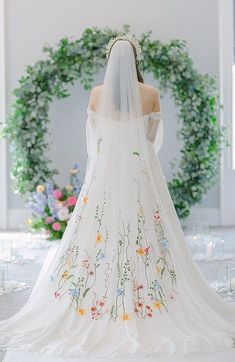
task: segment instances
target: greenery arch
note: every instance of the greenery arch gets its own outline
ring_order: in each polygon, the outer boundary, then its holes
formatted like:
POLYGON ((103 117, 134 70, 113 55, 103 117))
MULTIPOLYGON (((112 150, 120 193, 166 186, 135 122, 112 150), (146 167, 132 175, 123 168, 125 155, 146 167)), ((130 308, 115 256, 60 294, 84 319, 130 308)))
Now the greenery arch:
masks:
MULTIPOLYGON (((105 54, 105 46, 110 38, 129 31, 129 26, 125 24, 122 31, 111 30, 110 28, 100 29, 95 27, 86 29, 80 39, 62 38, 55 48, 48 45, 44 46, 43 50, 48 57, 44 60, 37 61, 33 66, 26 67, 26 74, 19 79, 19 87, 13 91, 15 98, 6 124, 1 135, 9 140, 13 156, 13 165, 11 175, 13 182, 13 189, 20 194, 32 193, 37 185, 53 178, 59 171, 50 168, 50 161, 47 156, 50 146, 45 140, 49 120, 48 113, 50 104, 55 96, 60 99, 70 96, 65 86, 79 80, 85 89, 92 88, 93 75, 106 65, 105 54)), ((178 166, 168 186, 179 217, 184 218, 189 215, 190 207, 200 202, 205 194, 216 182, 221 149, 223 138, 223 129, 219 126, 218 117, 219 101, 216 78, 200 73, 194 69, 193 63, 187 51, 185 41, 179 40, 173 40, 166 44, 151 39, 151 31, 141 34, 139 39, 142 49, 143 60, 140 65, 141 71, 150 73, 158 80, 162 91, 168 89, 176 105, 179 109, 178 118, 182 125, 177 137, 183 140, 184 145, 181 151, 181 159, 177 162, 178 166)))

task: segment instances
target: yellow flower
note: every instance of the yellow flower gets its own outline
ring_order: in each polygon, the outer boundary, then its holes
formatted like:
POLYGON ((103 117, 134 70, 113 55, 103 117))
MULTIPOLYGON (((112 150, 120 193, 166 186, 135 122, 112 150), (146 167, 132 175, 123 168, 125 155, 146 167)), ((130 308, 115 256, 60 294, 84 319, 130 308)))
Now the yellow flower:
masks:
POLYGON ((78 315, 85 315, 86 314, 86 310, 85 309, 77 308, 76 311, 78 315))
POLYGON ((71 169, 70 172, 70 174, 77 174, 79 172, 78 169, 71 169))
POLYGON ((64 205, 63 201, 57 200, 56 199, 56 204, 58 208, 62 208, 64 205))
POLYGON ((39 185, 36 187, 36 191, 39 192, 44 192, 45 188, 44 185, 39 185))
POLYGON ((97 243, 102 242, 103 239, 101 234, 99 232, 96 237, 96 242, 99 242, 97 243))
POLYGON ((28 218, 26 221, 27 224, 32 224, 32 219, 28 218))
POLYGON ((158 308, 159 310, 161 307, 161 303, 157 301, 155 302, 154 303, 154 307, 158 308))
POLYGON ((156 271, 160 273, 161 271, 161 269, 158 265, 156 268, 156 271))
POLYGON ((72 191, 73 190, 73 186, 69 184, 67 185, 65 186, 67 187, 65 187, 67 191, 72 191))
POLYGON ((136 250, 137 254, 141 255, 141 256, 145 254, 145 250, 142 248, 140 248, 136 250))
POLYGON ((68 279, 69 275, 69 271, 66 270, 62 275, 63 280, 64 279, 68 279))
POLYGON ((124 313, 121 317, 122 320, 125 321, 129 321, 131 318, 128 313, 124 313))
POLYGON ((83 198, 83 203, 86 204, 87 204, 88 200, 88 198, 89 197, 85 196, 83 198))

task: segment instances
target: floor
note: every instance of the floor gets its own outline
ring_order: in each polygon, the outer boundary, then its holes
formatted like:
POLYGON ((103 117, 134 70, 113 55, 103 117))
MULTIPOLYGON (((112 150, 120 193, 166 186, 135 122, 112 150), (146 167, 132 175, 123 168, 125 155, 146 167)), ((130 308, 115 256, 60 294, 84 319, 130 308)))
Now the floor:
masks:
MULTIPOLYGON (((9 278, 25 282, 29 287, 29 288, 20 292, 7 294, 0 296, 0 320, 8 318, 14 314, 26 303, 46 255, 47 255, 48 249, 38 249, 33 251, 36 256, 36 260, 22 264, 9 264, 9 278)), ((213 232, 222 234, 225 242, 226 253, 232 253, 234 257, 232 261, 227 262, 215 261, 198 261, 199 266, 207 278, 208 282, 212 282, 219 279, 218 278, 227 265, 235 262, 235 227, 233 228, 221 228, 213 229, 213 232)), ((175 362, 199 362, 197 361, 204 362, 235 362, 235 350, 232 351, 226 351, 215 355, 209 354, 206 356, 200 357, 196 357, 167 359, 146 359, 146 361, 151 362, 155 361, 160 362, 168 361, 175 362)), ((8 362, 12 361, 27 362, 44 362, 55 361, 55 359, 36 355, 25 354, 21 352, 8 352, 4 359, 4 351, 0 352, 0 361, 8 362)), ((75 361, 74 359, 64 359, 56 358, 57 362, 75 361)), ((77 362, 87 362, 92 361, 92 359, 76 359, 77 362)), ((225 294, 221 293, 222 298, 226 298, 225 294)), ((94 362, 101 362, 97 358, 94 362)), ((144 362, 144 359, 139 359, 139 361, 144 362)), ((112 362, 120 361, 112 359, 112 362)), ((126 360, 121 360, 128 362, 132 360, 126 360)), ((235 299, 235 296, 231 296, 235 299)))
POLYGON ((3 362, 60 362, 119 362, 235 362, 235 350, 232 351, 226 351, 215 354, 210 353, 199 357, 195 356, 185 357, 186 358, 180 357, 174 357, 165 359, 161 358, 149 358, 127 359, 96 359, 84 358, 78 359, 51 357, 41 357, 43 356, 28 353, 18 352, 7 352, 3 362))

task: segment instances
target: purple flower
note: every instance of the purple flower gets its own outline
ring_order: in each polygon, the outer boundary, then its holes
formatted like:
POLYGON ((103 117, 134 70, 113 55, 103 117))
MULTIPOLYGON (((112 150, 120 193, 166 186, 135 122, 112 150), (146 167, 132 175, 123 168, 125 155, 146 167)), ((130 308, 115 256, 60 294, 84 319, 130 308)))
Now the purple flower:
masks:
POLYGON ((73 297, 79 297, 80 295, 80 287, 76 287, 78 288, 70 289, 69 288, 69 292, 72 296, 73 297))
POLYGON ((121 287, 122 288, 117 288, 116 291, 117 295, 120 296, 125 294, 125 288, 121 287))
POLYGON ((47 195, 51 195, 53 192, 54 187, 54 183, 51 181, 47 181, 49 182, 46 182, 45 186, 47 195))
POLYGON ((54 197, 51 195, 49 195, 48 198, 48 206, 52 215, 52 217, 57 218, 58 214, 56 203, 54 197))

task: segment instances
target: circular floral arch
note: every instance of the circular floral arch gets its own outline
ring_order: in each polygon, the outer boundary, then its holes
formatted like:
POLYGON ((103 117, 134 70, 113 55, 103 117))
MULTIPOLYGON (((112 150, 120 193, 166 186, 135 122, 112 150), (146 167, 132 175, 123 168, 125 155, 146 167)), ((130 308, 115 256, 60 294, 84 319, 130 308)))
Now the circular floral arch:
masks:
MULTIPOLYGON (((44 46, 43 50, 48 57, 44 60, 37 61, 33 66, 26 67, 26 74, 20 78, 18 88, 13 91, 15 99, 2 134, 10 143, 13 157, 12 176, 14 190, 21 194, 27 194, 33 192, 36 186, 53 178, 59 171, 50 167, 51 161, 48 157, 48 151, 50 147, 45 138, 49 121, 48 113, 50 104, 55 97, 61 99, 69 96, 67 86, 79 80, 85 89, 91 89, 94 75, 100 71, 106 64, 105 55, 105 46, 110 38, 129 31, 129 26, 124 24, 123 31, 118 31, 109 29, 87 28, 79 39, 62 38, 55 48, 48 45, 44 46)), ((223 134, 218 121, 219 102, 216 79, 205 74, 201 74, 195 69, 187 51, 185 41, 179 40, 173 40, 166 44, 151 39, 151 31, 140 35, 139 41, 141 45, 143 58, 140 65, 141 71, 151 73, 154 78, 158 80, 161 91, 169 90, 179 111, 177 116, 182 126, 177 136, 184 142, 181 151, 181 158, 177 163, 173 177, 168 186, 179 217, 183 218, 188 216, 192 205, 200 202, 207 191, 215 184, 222 142, 223 134)))

